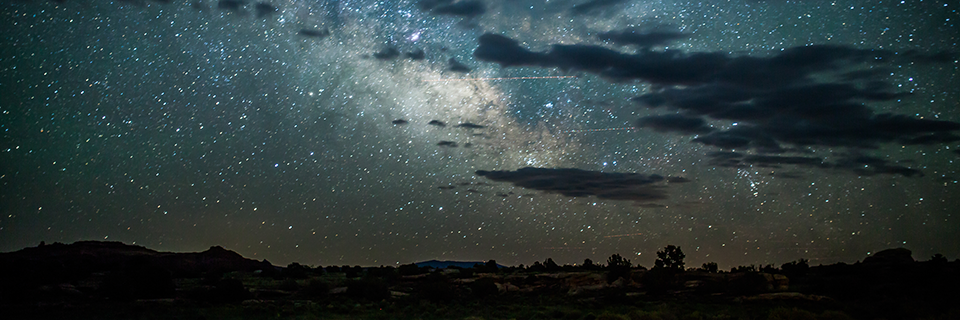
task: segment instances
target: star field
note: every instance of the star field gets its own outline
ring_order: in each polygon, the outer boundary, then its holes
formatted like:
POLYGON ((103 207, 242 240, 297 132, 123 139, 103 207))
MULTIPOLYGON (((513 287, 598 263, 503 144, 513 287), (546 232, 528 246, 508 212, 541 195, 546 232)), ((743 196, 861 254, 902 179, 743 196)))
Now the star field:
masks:
POLYGON ((725 270, 738 265, 782 263, 805 257, 813 263, 853 262, 873 252, 892 247, 909 247, 920 261, 940 252, 950 259, 960 258, 960 175, 957 171, 960 98, 957 53, 958 4, 947 1, 846 1, 722 0, 691 2, 609 1, 369 1, 365 0, 263 1, 277 10, 251 2, 234 7, 216 1, 6 1, 0 7, 0 251, 12 251, 39 243, 112 240, 168 251, 202 251, 214 244, 279 265, 394 265, 426 260, 493 260, 509 266, 552 258, 560 264, 602 260, 616 253, 650 268, 657 250, 669 244, 682 246, 690 267, 713 261, 725 270), (737 68, 735 62, 776 63, 793 52, 838 47, 809 67, 751 82, 762 68, 737 68), (806 130, 786 131, 799 113, 815 124, 850 118, 813 139, 806 130), (520 176, 523 168, 571 168, 594 184, 556 180, 556 170, 520 176), (721 71, 701 77, 683 76, 710 69, 710 63, 691 67, 690 61, 711 61, 721 71), (802 107, 829 106, 809 112, 776 109, 791 101, 802 107), (626 187, 619 178, 635 173, 645 180, 626 187), (495 180, 478 173, 495 171, 519 180, 495 180), (655 57, 664 61, 639 71, 630 68, 655 57), (624 188, 643 189, 629 197, 608 192, 624 188), (778 140, 777 148, 769 148, 759 136, 778 140), (617 59, 586 59, 587 52, 617 59), (815 89, 842 85, 842 93, 815 89), (763 135, 748 135, 745 128, 759 128, 763 135))

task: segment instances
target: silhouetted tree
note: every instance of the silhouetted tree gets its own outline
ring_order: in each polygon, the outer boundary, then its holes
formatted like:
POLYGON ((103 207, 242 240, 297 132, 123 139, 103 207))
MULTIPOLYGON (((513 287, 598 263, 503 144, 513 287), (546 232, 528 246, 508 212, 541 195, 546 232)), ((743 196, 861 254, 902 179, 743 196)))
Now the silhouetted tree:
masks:
POLYGON ((757 268, 754 264, 749 266, 739 266, 732 268, 731 269, 730 273, 747 272, 757 272, 757 268))
POLYGON ((543 264, 544 268, 549 272, 554 272, 559 270, 560 269, 559 265, 552 260, 552 258, 548 258, 543 264))
POLYGON ((778 269, 771 264, 770 264, 763 266, 760 270, 760 272, 769 273, 778 273, 779 271, 778 269))
POLYGON ((281 271, 281 277, 285 278, 302 279, 306 279, 308 276, 308 267, 303 266, 296 262, 293 262, 281 271))
POLYGON ((607 263, 607 267, 623 267, 630 268, 632 265, 630 261, 630 260, 625 259, 621 256, 618 254, 613 254, 612 256, 608 258, 607 263))
POLYGON ((422 268, 413 263, 408 264, 399 265, 398 271, 401 276, 407 276, 423 274, 427 272, 425 268, 422 268))
POLYGON ((658 259, 655 262, 655 268, 662 268, 671 269, 677 271, 684 271, 684 264, 683 260, 685 257, 680 247, 672 245, 668 245, 662 250, 657 252, 658 259))
POLYGON ((483 268, 483 272, 488 273, 495 273, 499 272, 499 267, 496 261, 494 260, 490 260, 485 263, 485 264, 483 268))
POLYGON ((629 279, 631 271, 630 269, 632 265, 630 261, 624 258, 618 254, 613 254, 607 261, 607 282, 611 283, 622 277, 623 278, 629 279))
POLYGON ((717 273, 718 271, 718 264, 715 262, 708 262, 703 264, 701 269, 707 272, 713 273, 717 273))
POLYGON ((946 257, 939 253, 937 253, 931 257, 930 262, 938 265, 945 264, 949 261, 946 257))
POLYGON ((781 272, 786 276, 791 279, 796 279, 805 276, 809 269, 808 261, 805 259, 800 259, 795 261, 786 263, 781 266, 781 272))
POLYGON ((341 268, 345 274, 345 277, 349 279, 358 277, 362 274, 363 270, 363 268, 358 265, 353 267, 345 266, 341 268))
POLYGON ((582 267, 587 270, 593 270, 597 267, 591 259, 588 258, 584 260, 582 267))
POLYGON ((381 266, 377 268, 367 268, 367 276, 372 277, 379 278, 389 283, 398 280, 399 274, 395 267, 389 266, 381 266))
POLYGON ((538 261, 535 261, 533 265, 531 265, 528 269, 528 271, 533 272, 542 272, 546 271, 546 269, 543 264, 538 261))

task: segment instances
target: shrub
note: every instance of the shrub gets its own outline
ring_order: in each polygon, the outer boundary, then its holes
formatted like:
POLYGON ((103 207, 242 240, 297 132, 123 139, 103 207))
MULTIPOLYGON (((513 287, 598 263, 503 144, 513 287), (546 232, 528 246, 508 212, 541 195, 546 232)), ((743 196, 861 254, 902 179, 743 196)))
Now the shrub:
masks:
POLYGON ((411 263, 409 264, 399 265, 398 271, 401 276, 407 276, 418 275, 422 274, 427 273, 426 268, 422 268, 417 266, 416 264, 411 263))
POLYGON ((281 273, 281 277, 285 278, 300 279, 306 279, 308 276, 308 267, 303 266, 298 263, 294 262, 282 269, 281 273))
POLYGON ((293 292, 299 290, 300 287, 296 280, 292 279, 286 279, 281 282, 279 289, 281 290, 293 292))
POLYGON ((105 296, 116 299, 125 300, 166 298, 173 297, 175 293, 175 286, 172 274, 165 269, 152 265, 144 258, 134 258, 127 262, 125 266, 107 275, 100 289, 105 296))
POLYGON ((607 282, 611 283, 622 277, 626 279, 630 278, 631 271, 630 269, 632 265, 630 260, 625 259, 618 254, 613 254, 607 261, 608 270, 607 275, 607 282))
POLYGON ((778 308, 771 311, 768 315, 767 320, 816 320, 817 318, 815 314, 811 312, 804 310, 795 308, 791 309, 783 308, 778 308))
POLYGON ((302 287, 299 293, 304 296, 309 297, 326 297, 329 293, 330 289, 330 285, 326 282, 314 279, 309 281, 306 286, 302 287))
POLYGON ((240 280, 228 278, 226 279, 221 279, 214 288, 211 293, 207 298, 211 301, 224 303, 231 302, 239 302, 251 298, 251 293, 244 286, 240 280))
POLYGON ((481 278, 474 282, 469 285, 473 295, 477 297, 481 298, 498 294, 499 290, 496 285, 494 280, 490 278, 481 278))
POLYGON ((627 320, 630 318, 625 317, 625 316, 608 312, 606 312, 595 318, 598 320, 627 320))
POLYGON ((718 264, 715 262, 708 262, 703 264, 701 268, 704 271, 712 273, 717 273, 719 269, 718 268, 718 264))
POLYGON ((730 280, 728 285, 728 289, 731 293, 744 295, 757 294, 766 291, 768 284, 769 284, 766 278, 762 274, 754 272, 747 272, 730 280))
POLYGON ((809 267, 808 263, 806 259, 799 259, 799 260, 787 263, 781 265, 781 272, 786 276, 791 279, 795 279, 803 277, 809 271, 809 267))
POLYGON ((437 303, 450 302, 456 295, 456 290, 445 275, 438 273, 434 273, 427 276, 427 278, 417 287, 416 296, 422 299, 437 303))
POLYGON ((349 279, 360 277, 363 271, 363 268, 359 266, 349 267, 350 266, 345 266, 341 268, 344 273, 345 273, 345 277, 349 279))
POLYGON ((346 295, 356 300, 375 301, 380 301, 390 297, 390 292, 388 286, 382 280, 370 278, 354 280, 347 281, 347 286, 346 295))
POLYGON ((657 313, 640 310, 635 310, 627 315, 630 320, 660 320, 662 319, 657 313))
POLYGON ((654 268, 646 272, 641 279, 641 282, 649 294, 655 295, 664 294, 673 289, 677 286, 676 270, 672 269, 654 267, 654 268))

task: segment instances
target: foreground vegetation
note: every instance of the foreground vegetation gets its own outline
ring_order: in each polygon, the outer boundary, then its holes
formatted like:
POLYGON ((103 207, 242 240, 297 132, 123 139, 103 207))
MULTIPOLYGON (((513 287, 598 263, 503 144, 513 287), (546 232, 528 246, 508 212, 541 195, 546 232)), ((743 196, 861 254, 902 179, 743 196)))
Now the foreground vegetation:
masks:
POLYGON ((550 259, 527 267, 502 267, 492 261, 469 268, 431 268, 410 264, 397 267, 311 267, 293 263, 284 268, 271 267, 254 270, 229 271, 230 264, 219 262, 216 268, 195 268, 198 262, 231 255, 221 248, 191 261, 191 268, 164 267, 140 254, 135 258, 117 260, 109 269, 71 267, 68 274, 53 275, 58 268, 8 269, 0 286, 0 306, 4 319, 525 319, 933 319, 960 319, 960 307, 955 306, 960 261, 949 262, 939 255, 929 261, 915 262, 906 249, 886 250, 853 265, 809 266, 804 259, 777 266, 741 266, 724 273, 708 262, 699 268, 685 268, 681 248, 668 246, 658 253, 657 264, 651 269, 635 266, 617 254, 600 265, 588 260, 578 266, 559 266, 550 259), (10 277, 36 269, 32 277, 10 277))

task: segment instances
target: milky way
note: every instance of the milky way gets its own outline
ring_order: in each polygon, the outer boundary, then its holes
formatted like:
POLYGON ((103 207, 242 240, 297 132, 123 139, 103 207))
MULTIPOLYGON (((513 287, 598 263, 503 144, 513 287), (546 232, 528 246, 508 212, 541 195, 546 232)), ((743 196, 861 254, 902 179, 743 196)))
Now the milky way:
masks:
POLYGON ((640 265, 651 266, 657 250, 669 244, 681 246, 690 266, 717 261, 721 268, 808 259, 813 263, 853 262, 886 247, 907 247, 922 261, 937 253, 960 259, 960 187, 956 163, 960 154, 957 4, 943 1, 703 1, 699 2, 426 0, 420 1, 7 1, 0 11, 0 252, 40 243, 106 240, 133 243, 159 250, 200 251, 217 244, 281 266, 294 261, 311 265, 392 265, 432 259, 494 260, 509 266, 552 258, 561 264, 603 260, 616 252, 640 265))

